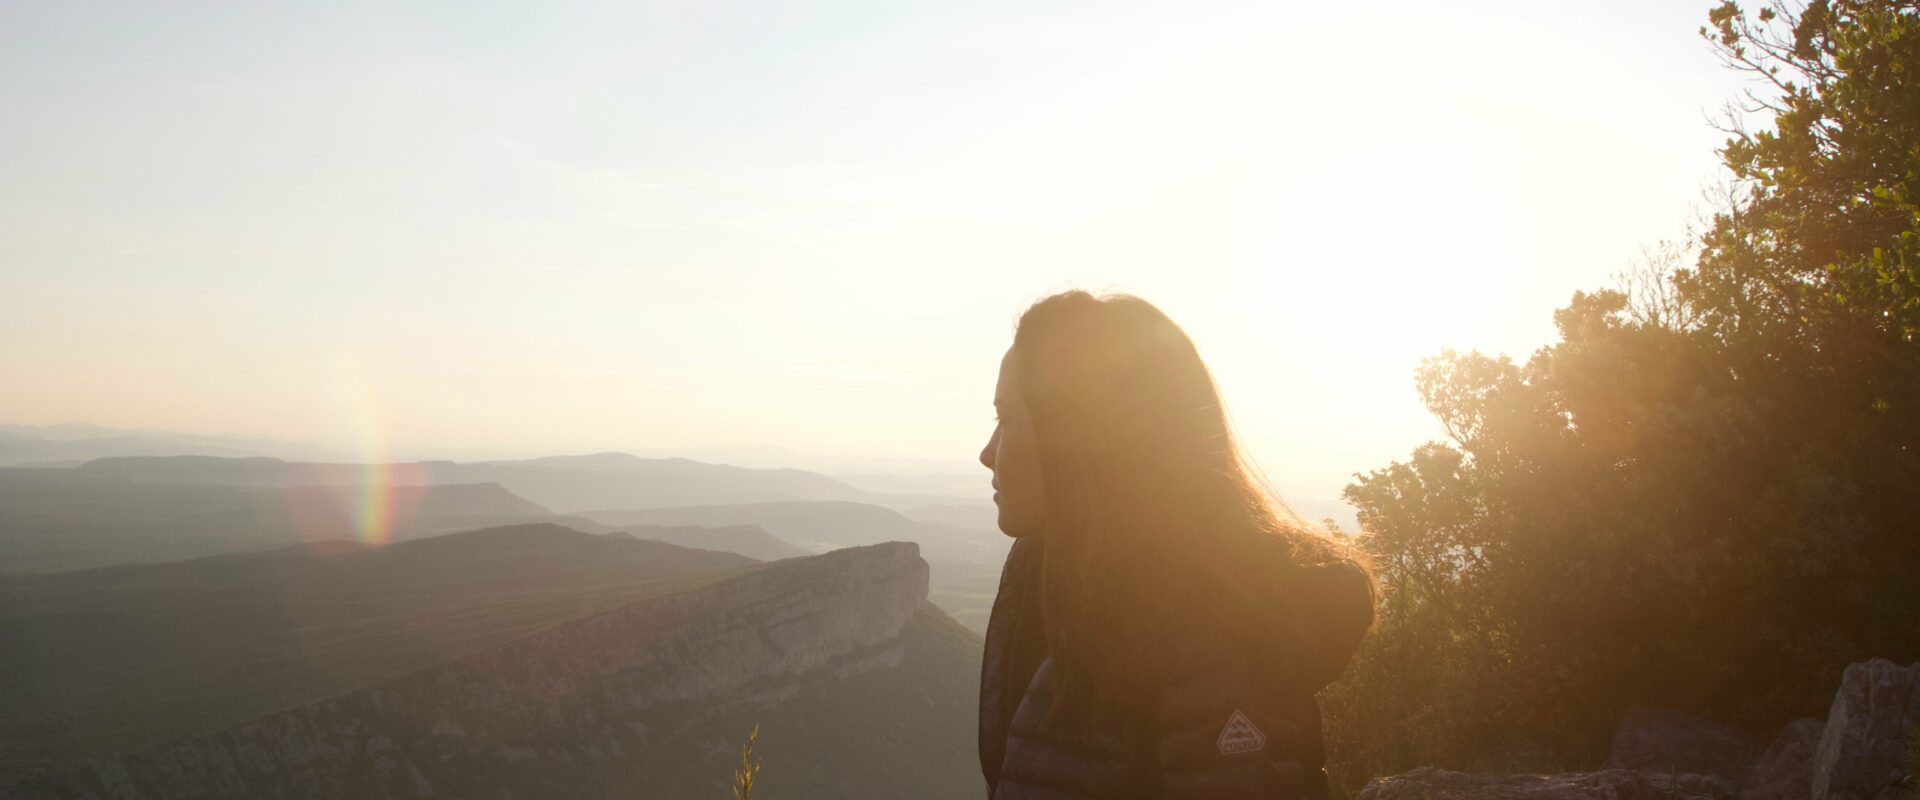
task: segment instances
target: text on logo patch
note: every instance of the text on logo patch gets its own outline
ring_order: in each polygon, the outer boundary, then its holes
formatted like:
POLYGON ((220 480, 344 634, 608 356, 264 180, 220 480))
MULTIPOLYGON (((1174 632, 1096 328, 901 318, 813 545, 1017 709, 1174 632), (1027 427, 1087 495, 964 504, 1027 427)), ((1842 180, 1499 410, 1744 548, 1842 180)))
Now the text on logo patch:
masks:
POLYGON ((1218 737, 1216 744, 1220 753, 1228 755, 1262 750, 1266 743, 1266 735, 1256 727, 1249 720, 1237 707, 1230 716, 1218 737))

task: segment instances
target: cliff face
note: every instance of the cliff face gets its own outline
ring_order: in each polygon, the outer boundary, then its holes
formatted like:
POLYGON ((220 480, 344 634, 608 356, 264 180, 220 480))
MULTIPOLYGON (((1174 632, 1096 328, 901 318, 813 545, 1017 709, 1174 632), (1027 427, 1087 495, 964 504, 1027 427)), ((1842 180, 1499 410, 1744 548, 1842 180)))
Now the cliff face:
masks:
MULTIPOLYGON (((943 626, 926 602, 929 569, 911 543, 886 543, 782 562, 568 623, 465 657, 306 706, 270 715, 233 729, 93 762, 65 773, 26 777, 0 787, 0 798, 81 797, 147 798, 474 797, 668 796, 726 786, 737 751, 706 724, 723 717, 776 718, 783 703, 805 704, 807 696, 899 682, 902 665, 931 666, 938 679, 905 681, 949 695, 978 665, 952 653, 910 658, 917 630, 943 626)), ((928 724, 952 726, 964 699, 927 695, 928 724)), ((885 730, 891 722, 849 718, 846 731, 885 730)), ((846 753, 861 753, 867 744, 849 741, 846 753)), ((955 652, 978 645, 960 636, 955 652)), ((795 797, 820 793, 795 784, 795 797)))
POLYGON ((142 752, 184 736, 227 730, 266 715, 350 693, 662 594, 759 567, 744 556, 603 536, 542 524, 486 528, 376 547, 336 541, 269 551, 43 575, 0 575, 0 779, 34 767, 57 768, 115 752, 142 752))

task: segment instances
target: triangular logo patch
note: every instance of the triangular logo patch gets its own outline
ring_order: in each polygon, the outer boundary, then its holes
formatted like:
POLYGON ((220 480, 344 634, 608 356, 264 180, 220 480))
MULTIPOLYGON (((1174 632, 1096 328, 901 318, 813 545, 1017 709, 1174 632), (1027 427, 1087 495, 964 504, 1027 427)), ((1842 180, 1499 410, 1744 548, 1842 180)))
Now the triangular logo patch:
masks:
POLYGON ((1216 744, 1219 751, 1226 755, 1258 751, 1264 749, 1266 742, 1266 735, 1256 727, 1249 720, 1237 707, 1232 713, 1219 735, 1216 744))

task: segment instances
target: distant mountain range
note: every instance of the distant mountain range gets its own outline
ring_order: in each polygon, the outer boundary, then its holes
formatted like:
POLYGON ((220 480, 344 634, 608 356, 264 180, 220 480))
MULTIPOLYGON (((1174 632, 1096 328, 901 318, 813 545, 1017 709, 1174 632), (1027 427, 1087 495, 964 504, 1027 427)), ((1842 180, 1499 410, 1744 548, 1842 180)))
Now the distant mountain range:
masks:
POLYGON ((146 456, 98 459, 70 469, 0 468, 0 573, 52 571, 260 550, 325 539, 362 537, 369 496, 392 512, 391 539, 403 540, 492 525, 548 521, 596 534, 641 526, 727 530, 681 530, 644 536, 769 560, 885 541, 915 541, 934 565, 934 600, 970 626, 982 631, 1009 539, 997 531, 991 503, 923 503, 925 496, 871 494, 818 474, 795 470, 755 470, 676 459, 645 459, 618 453, 499 462, 417 462, 369 465, 200 456, 146 456), (877 497, 907 510, 864 502, 877 497), (737 529, 756 525, 760 534, 737 529))
POLYGON ((609 530, 586 519, 557 515, 492 483, 369 487, 357 484, 266 486, 134 481, 106 473, 82 469, 0 469, 0 573, 43 572, 271 549, 304 542, 360 538, 368 513, 392 520, 389 537, 401 540, 478 527, 536 521, 561 522, 593 532, 609 530))
POLYGON ((887 543, 756 565, 739 556, 540 525, 456 534, 376 549, 340 544, 189 562, 5 579, 0 585, 0 664, 11 678, 0 697, 0 730, 14 765, 0 764, 0 799, 105 796, 125 798, 460 797, 725 797, 740 741, 758 723, 764 797, 975 797, 981 791, 973 747, 980 639, 927 602, 928 567, 911 543, 887 543))
POLYGON ((492 483, 555 512, 572 513, 592 509, 653 507, 794 500, 848 500, 907 506, 953 500, 952 496, 891 495, 857 489, 825 475, 794 469, 753 469, 674 458, 646 459, 621 452, 576 456, 557 456, 515 461, 471 462, 433 461, 368 464, 284 461, 279 459, 190 456, 100 458, 79 466, 80 471, 138 482, 199 483, 245 486, 277 486, 363 483, 370 474, 400 484, 430 485, 492 483))
POLYGON ((872 503, 818 497, 873 496, 817 474, 793 470, 752 470, 676 459, 648 459, 609 453, 474 464, 419 462, 374 465, 290 462, 271 458, 164 456, 97 459, 72 469, 0 468, 0 573, 43 572, 274 549, 297 543, 367 537, 370 513, 391 520, 379 533, 396 541, 488 526, 547 521, 595 534, 631 528, 635 535, 770 560, 883 541, 913 541, 934 565, 934 601, 976 630, 982 631, 1009 540, 996 530, 991 504, 917 505, 925 497, 885 496, 914 513, 957 523, 927 521, 872 503), (553 503, 570 512, 604 501, 637 504, 622 510, 558 514, 553 503), (760 498, 797 495, 810 499, 765 501, 760 498), (745 502, 686 503, 700 498, 745 502), (641 527, 681 529, 643 534, 641 527))
POLYGON ((832 500, 808 500, 609 510, 582 510, 578 514, 599 523, 619 527, 634 525, 683 525, 714 526, 748 524, 759 526, 777 538, 817 552, 843 547, 897 540, 917 542, 928 559, 967 562, 1003 559, 1011 541, 995 528, 964 528, 913 519, 892 509, 866 503, 832 500))
MULTIPOLYGON (((356 460, 346 451, 305 443, 250 436, 193 434, 173 431, 125 429, 79 423, 58 425, 0 425, 0 466, 71 467, 100 458, 193 455, 227 458, 274 458, 299 462, 348 462, 356 460)), ((837 481, 873 495, 907 495, 934 498, 988 500, 988 475, 967 457, 948 459, 891 458, 805 454, 779 446, 645 449, 617 455, 648 461, 691 460, 716 466, 723 465, 764 470, 790 470, 834 475, 837 481)), ((466 463, 498 463, 507 454, 446 451, 406 456, 405 461, 450 459, 466 463)), ((527 459, 525 463, 574 460, 592 462, 602 456, 527 459)))
MULTIPOLYGON (((635 462, 687 462, 721 470, 802 473, 831 481, 831 485, 730 494, 726 492, 672 497, 670 485, 660 495, 632 494, 604 485, 592 489, 560 487, 551 494, 534 486, 484 477, 441 476, 446 482, 494 482, 560 513, 603 508, 626 508, 804 499, 855 500, 902 510, 947 505, 972 508, 975 514, 992 511, 985 470, 974 472, 970 459, 890 459, 807 455, 777 446, 635 451, 640 455, 617 453, 510 460, 461 461, 462 465, 533 465, 588 472, 627 472, 635 462)), ((202 435, 163 431, 118 429, 84 424, 36 426, 0 424, 0 466, 73 467, 103 457, 198 455, 222 458, 273 458, 304 465, 350 461, 344 454, 307 444, 256 437, 202 435)), ((1330 517, 1350 533, 1358 528, 1353 511, 1341 498, 1284 491, 1285 499, 1302 517, 1313 524, 1330 517)), ((914 514, 916 518, 950 524, 954 522, 914 514)), ((451 464, 447 460, 400 463, 451 464)), ((358 465, 332 464, 350 469, 358 465)))
POLYGON ((757 525, 743 524, 714 526, 662 526, 644 525, 630 527, 618 533, 637 539, 667 542, 686 547, 737 553, 762 561, 771 561, 809 555, 814 553, 775 537, 757 525))
POLYGON ((230 457, 275 456, 293 458, 326 458, 329 454, 322 449, 293 443, 252 437, 202 435, 163 431, 119 429, 83 424, 32 426, 0 424, 0 466, 72 466, 102 457, 193 454, 230 457))

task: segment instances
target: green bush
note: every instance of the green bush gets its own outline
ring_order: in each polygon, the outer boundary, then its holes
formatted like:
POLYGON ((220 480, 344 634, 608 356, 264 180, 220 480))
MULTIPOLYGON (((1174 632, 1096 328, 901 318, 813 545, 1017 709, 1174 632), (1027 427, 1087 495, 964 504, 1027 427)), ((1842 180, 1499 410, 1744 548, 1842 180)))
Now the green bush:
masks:
POLYGON ((1920 571, 1920 343, 1920 19, 1911 0, 1833 1, 1747 13, 1731 2, 1714 8, 1702 32, 1724 61, 1770 89, 1753 95, 1772 127, 1752 132, 1731 121, 1722 155, 1736 189, 1705 235, 1667 250, 1612 289, 1578 294, 1554 315, 1560 339, 1522 361, 1448 351, 1423 363, 1416 384, 1450 440, 1423 444, 1406 460, 1359 476, 1346 492, 1387 585, 1381 620, 1346 677, 1326 695, 1331 762, 1345 785, 1423 764, 1495 770, 1522 761, 1582 768, 1598 765, 1618 717, 1630 705, 1676 706, 1762 730, 1822 712, 1845 665, 1873 656, 1920 659, 1920 585, 1906 579, 1920 571))

